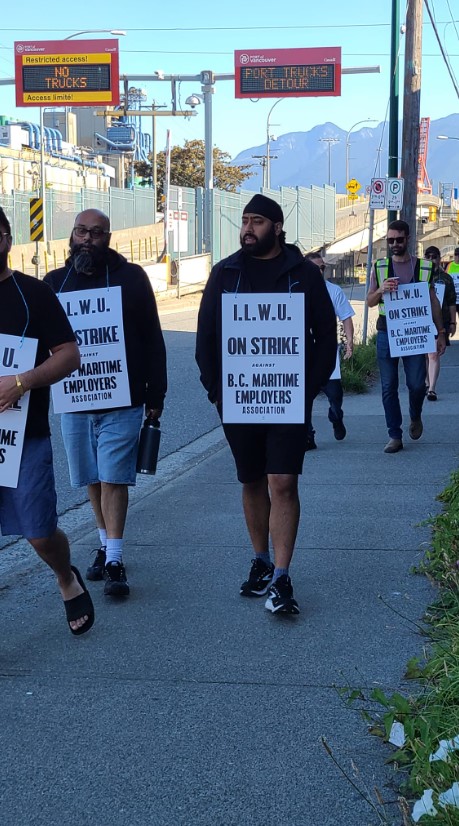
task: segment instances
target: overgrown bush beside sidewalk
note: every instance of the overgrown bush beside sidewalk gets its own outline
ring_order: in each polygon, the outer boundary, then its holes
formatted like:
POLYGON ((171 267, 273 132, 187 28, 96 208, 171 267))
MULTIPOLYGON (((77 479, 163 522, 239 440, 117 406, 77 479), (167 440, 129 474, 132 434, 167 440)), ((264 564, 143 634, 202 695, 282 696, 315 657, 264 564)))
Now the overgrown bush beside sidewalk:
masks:
POLYGON ((368 391, 369 387, 374 380, 377 370, 376 345, 376 334, 369 339, 367 344, 355 344, 352 358, 341 361, 341 371, 342 383, 344 391, 358 393, 364 393, 368 391))

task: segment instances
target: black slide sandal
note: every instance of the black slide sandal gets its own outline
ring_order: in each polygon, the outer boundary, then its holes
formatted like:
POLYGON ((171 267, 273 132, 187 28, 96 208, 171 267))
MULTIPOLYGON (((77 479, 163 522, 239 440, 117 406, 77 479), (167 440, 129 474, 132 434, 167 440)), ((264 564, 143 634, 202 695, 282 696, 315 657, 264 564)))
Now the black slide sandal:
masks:
POLYGON ((67 621, 69 625, 70 630, 73 635, 80 635, 86 633, 93 625, 95 617, 93 602, 79 571, 75 566, 71 566, 71 569, 83 589, 83 593, 72 599, 64 601, 67 621), (75 621, 86 615, 89 618, 81 628, 73 629, 70 626, 70 622, 75 621))

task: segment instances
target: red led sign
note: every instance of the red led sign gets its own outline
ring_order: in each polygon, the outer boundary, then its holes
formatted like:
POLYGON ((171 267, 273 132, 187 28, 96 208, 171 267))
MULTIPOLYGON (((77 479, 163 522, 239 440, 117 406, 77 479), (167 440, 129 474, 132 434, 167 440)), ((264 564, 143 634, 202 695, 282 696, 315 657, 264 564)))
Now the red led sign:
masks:
POLYGON ((336 47, 298 49, 235 51, 235 98, 243 98, 319 96, 339 96, 341 92, 341 49, 336 47))

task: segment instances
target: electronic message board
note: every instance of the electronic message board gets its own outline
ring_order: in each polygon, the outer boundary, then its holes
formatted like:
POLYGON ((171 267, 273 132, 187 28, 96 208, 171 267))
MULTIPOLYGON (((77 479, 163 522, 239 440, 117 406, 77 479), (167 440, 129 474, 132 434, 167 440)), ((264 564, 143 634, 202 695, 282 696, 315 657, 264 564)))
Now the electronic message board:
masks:
POLYGON ((58 106, 118 105, 119 101, 119 64, 118 41, 111 39, 103 40, 23 41, 15 43, 15 64, 16 106, 21 107, 29 106, 42 107, 51 105, 58 106))
POLYGON ((341 49, 336 47, 326 47, 322 48, 286 49, 279 50, 275 49, 252 51, 235 51, 235 98, 245 98, 319 96, 339 96, 341 92, 341 49))

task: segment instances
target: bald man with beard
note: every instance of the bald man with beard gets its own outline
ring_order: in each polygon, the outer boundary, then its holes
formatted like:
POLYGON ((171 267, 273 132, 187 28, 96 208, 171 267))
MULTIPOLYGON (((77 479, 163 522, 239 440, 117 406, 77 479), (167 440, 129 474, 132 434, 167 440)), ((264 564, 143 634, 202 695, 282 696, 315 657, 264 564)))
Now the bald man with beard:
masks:
POLYGON ((108 292, 118 287, 121 291, 122 323, 119 330, 120 342, 124 344, 129 385, 129 397, 122 406, 94 408, 90 403, 85 411, 62 413, 61 426, 69 467, 72 487, 87 486, 100 537, 100 547, 86 573, 89 580, 105 580, 104 594, 113 597, 127 597, 130 592, 123 557, 123 540, 128 507, 128 486, 135 485, 138 438, 144 414, 157 421, 162 412, 167 385, 165 347, 153 291, 147 275, 141 267, 131 263, 110 247, 110 222, 108 216, 96 209, 88 209, 77 215, 70 239, 70 253, 65 266, 48 274, 45 280, 58 295, 73 293, 89 299, 93 290, 108 292))

